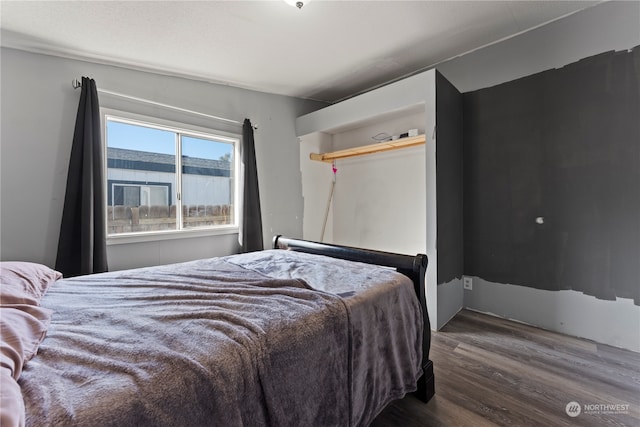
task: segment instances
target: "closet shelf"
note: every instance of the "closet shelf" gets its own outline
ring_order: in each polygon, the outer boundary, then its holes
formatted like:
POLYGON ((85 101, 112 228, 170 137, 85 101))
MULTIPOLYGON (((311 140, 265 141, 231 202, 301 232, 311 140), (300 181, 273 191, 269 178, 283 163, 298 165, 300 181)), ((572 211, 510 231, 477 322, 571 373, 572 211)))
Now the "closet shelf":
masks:
POLYGON ((335 160, 387 151, 424 144, 425 140, 425 135, 424 134, 411 137, 405 137, 400 139, 378 143, 371 144, 322 154, 314 153, 310 153, 310 159, 313 160, 331 163, 335 160))

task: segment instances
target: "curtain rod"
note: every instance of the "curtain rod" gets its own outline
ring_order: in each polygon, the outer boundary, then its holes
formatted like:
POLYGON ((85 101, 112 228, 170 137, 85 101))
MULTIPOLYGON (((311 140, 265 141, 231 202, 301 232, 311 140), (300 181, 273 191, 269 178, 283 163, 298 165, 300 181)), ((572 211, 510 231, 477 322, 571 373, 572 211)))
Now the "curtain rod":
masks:
MULTIPOLYGON (((234 124, 243 125, 243 122, 203 113, 196 111, 174 106, 146 99, 124 94, 102 89, 97 89, 98 92, 139 102, 145 103, 170 109, 209 118, 234 124)), ((75 89, 82 88, 82 82, 75 78, 72 82, 72 87, 75 89)), ((258 130, 257 126, 253 125, 253 130, 258 130)))

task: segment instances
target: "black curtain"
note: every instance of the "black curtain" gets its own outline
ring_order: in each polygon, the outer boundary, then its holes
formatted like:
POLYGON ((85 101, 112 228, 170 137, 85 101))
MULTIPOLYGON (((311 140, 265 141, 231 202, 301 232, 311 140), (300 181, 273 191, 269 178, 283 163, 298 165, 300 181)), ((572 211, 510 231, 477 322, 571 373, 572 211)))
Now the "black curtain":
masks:
POLYGON ((255 154, 255 147, 253 127, 249 119, 245 119, 243 127, 242 159, 244 167, 244 184, 242 238, 242 252, 248 252, 263 250, 263 239, 262 224, 257 172, 255 154))
POLYGON ((98 97, 95 80, 82 76, 82 86, 75 127, 69 166, 56 263, 56 269, 66 277, 107 271, 106 236, 103 155, 98 97))

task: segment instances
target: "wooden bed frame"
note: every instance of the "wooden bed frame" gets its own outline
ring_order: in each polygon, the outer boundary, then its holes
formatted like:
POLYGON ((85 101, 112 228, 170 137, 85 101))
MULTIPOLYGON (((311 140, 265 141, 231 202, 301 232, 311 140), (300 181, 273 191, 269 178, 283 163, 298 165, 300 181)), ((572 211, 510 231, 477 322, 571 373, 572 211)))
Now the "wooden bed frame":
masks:
POLYGON ((420 254, 413 256, 325 243, 289 238, 278 235, 273 238, 273 248, 297 251, 370 264, 394 268, 411 279, 414 285, 414 290, 422 308, 424 322, 423 335, 423 354, 422 359, 423 375, 419 378, 415 395, 424 402, 428 402, 435 393, 433 362, 429 360, 430 342, 430 324, 427 310, 425 284, 425 276, 428 260, 426 255, 420 254))

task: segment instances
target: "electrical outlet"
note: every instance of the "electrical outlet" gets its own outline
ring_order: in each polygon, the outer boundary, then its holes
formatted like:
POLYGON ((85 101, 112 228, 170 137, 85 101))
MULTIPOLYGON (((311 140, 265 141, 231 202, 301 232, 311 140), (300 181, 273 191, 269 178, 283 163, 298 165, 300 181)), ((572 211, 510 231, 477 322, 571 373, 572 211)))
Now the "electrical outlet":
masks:
POLYGON ((468 277, 466 275, 463 279, 463 288, 466 290, 472 290, 472 277, 468 277))

